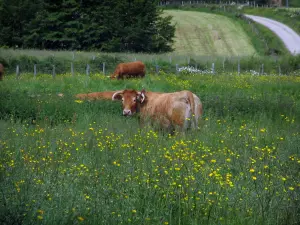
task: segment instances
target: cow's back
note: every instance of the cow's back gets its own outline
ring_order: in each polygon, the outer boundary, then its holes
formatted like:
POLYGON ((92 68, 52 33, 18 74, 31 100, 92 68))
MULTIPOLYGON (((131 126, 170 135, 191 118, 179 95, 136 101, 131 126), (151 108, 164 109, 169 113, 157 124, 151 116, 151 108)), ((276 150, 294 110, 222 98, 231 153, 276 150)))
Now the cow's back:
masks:
POLYGON ((140 61, 135 61, 137 62, 124 63, 120 63, 116 68, 114 74, 115 77, 119 78, 123 78, 127 75, 131 77, 138 77, 136 76, 144 77, 145 75, 145 64, 140 61))
POLYGON ((103 92, 96 92, 90 93, 84 94, 86 93, 81 94, 77 94, 75 97, 78 99, 85 100, 111 100, 113 95, 116 91, 105 91, 103 92))
POLYGON ((145 105, 141 107, 141 111, 142 115, 146 115, 154 119, 159 121, 165 127, 172 125, 177 125, 183 127, 185 123, 186 118, 191 117, 192 113, 192 105, 189 99, 193 94, 188 91, 179 91, 181 92, 167 93, 163 93, 147 92, 147 101, 145 105))

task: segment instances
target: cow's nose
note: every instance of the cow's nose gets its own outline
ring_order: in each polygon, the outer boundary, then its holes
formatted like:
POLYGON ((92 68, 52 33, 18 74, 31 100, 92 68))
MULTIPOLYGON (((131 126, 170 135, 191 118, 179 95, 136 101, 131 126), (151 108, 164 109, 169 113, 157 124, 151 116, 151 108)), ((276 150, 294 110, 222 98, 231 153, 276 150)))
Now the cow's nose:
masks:
POLYGON ((124 116, 131 115, 131 110, 124 109, 123 112, 123 114, 124 116))

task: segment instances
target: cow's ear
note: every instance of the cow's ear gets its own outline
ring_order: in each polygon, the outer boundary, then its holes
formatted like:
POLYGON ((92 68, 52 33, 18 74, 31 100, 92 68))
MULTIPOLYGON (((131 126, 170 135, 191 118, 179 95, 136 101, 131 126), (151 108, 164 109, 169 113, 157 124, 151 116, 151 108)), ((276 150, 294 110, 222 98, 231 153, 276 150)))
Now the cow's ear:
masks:
POLYGON ((145 99, 145 90, 144 89, 140 92, 138 92, 140 103, 143 103, 145 99))
POLYGON ((118 100, 122 100, 123 95, 123 91, 118 91, 113 94, 112 99, 113 101, 118 100))

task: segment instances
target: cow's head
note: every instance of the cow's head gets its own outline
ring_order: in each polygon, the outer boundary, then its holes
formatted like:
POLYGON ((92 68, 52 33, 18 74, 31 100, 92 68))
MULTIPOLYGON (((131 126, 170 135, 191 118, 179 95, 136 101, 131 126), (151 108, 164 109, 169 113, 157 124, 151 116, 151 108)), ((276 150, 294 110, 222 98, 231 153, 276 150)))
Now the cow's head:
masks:
POLYGON ((113 94, 112 99, 113 100, 122 100, 123 111, 123 115, 126 116, 130 116, 136 113, 137 112, 137 108, 139 103, 143 103, 145 99, 145 90, 143 90, 140 92, 139 92, 135 90, 124 90, 122 91, 118 91, 113 94))
POLYGON ((115 74, 111 74, 110 77, 112 79, 116 79, 117 77, 117 75, 115 74))

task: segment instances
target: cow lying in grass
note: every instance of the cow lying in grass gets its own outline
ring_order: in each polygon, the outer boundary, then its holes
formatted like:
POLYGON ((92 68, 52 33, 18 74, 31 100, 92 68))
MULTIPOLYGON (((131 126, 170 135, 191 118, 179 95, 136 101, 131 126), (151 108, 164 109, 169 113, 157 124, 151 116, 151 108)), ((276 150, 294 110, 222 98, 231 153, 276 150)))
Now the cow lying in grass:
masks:
POLYGON ((145 75, 145 67, 144 63, 140 61, 135 61, 137 62, 122 63, 118 64, 114 72, 110 77, 112 78, 110 79, 122 79, 127 78, 144 77, 145 75))
POLYGON ((0 81, 2 81, 4 76, 4 67, 0 62, 0 81))
POLYGON ((85 93, 78 94, 75 96, 77 99, 86 100, 111 100, 113 95, 116 91, 106 91, 102 92, 97 92, 89 93, 85 94, 85 93))
POLYGON ((157 123, 161 127, 173 131, 177 127, 184 130, 190 127, 194 128, 198 127, 198 121, 201 117, 203 112, 202 104, 200 100, 196 95, 189 91, 183 91, 171 93, 147 92, 143 89, 141 92, 134 90, 121 90, 123 91, 118 91, 113 94, 112 100, 122 100, 123 112, 123 116, 129 116, 133 115, 138 112, 140 113, 140 122, 143 124, 146 119, 149 118, 153 124, 153 122, 157 123))

